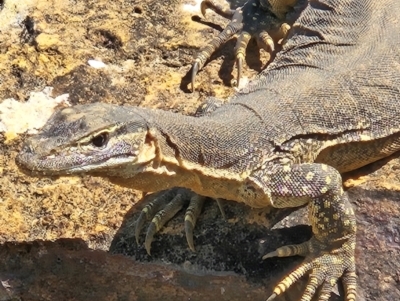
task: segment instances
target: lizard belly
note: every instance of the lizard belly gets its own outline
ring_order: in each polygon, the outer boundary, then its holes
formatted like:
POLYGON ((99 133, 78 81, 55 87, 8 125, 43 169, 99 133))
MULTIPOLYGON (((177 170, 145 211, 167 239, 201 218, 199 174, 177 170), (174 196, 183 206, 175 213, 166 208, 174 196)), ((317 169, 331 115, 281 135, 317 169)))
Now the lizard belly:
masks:
POLYGON ((112 177, 108 178, 116 184, 148 192, 159 191, 175 187, 184 187, 189 189, 200 195, 215 198, 219 198, 243 203, 255 208, 259 208, 266 207, 271 205, 270 199, 260 187, 246 177, 224 170, 214 170, 202 168, 183 168, 173 164, 167 164, 154 168, 148 166, 139 174, 129 177, 124 177, 120 170, 112 177))

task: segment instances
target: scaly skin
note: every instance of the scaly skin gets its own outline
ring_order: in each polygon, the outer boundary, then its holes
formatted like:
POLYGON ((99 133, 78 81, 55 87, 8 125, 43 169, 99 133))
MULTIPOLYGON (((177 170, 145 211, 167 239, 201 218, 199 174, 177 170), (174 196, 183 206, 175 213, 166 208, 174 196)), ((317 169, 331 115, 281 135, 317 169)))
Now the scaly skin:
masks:
POLYGON ((263 258, 303 255, 306 260, 278 284, 268 300, 273 300, 304 274, 309 273, 309 281, 300 300, 310 301, 319 287, 319 300, 328 300, 332 288, 341 276, 345 290, 345 301, 356 300, 356 279, 354 254, 356 226, 353 210, 342 187, 341 173, 355 169, 400 151, 400 89, 400 52, 398 48, 400 37, 400 24, 397 20, 400 2, 393 0, 374 1, 354 0, 310 0, 310 4, 292 27, 292 36, 268 68, 227 104, 206 106, 199 117, 191 117, 163 111, 135 107, 98 104, 81 105, 64 109, 54 114, 39 134, 27 140, 17 159, 20 166, 44 175, 61 175, 77 173, 87 173, 106 177, 116 183, 145 191, 155 191, 180 187, 166 192, 171 196, 155 200, 156 210, 147 209, 146 219, 152 219, 145 244, 149 252, 152 235, 180 208, 184 206, 182 199, 193 199, 186 221, 192 226, 203 196, 241 202, 253 207, 272 206, 278 208, 307 206, 314 236, 308 241, 296 246, 283 246, 263 258))

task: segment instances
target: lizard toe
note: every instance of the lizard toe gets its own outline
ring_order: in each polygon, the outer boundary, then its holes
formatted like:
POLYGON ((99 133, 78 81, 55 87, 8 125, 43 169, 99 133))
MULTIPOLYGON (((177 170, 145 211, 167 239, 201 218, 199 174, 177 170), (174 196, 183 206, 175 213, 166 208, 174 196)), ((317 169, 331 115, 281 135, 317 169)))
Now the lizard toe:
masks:
POLYGON ((135 224, 135 236, 137 244, 139 244, 139 237, 142 229, 146 221, 153 219, 157 212, 164 208, 177 193, 177 188, 173 188, 175 189, 168 190, 161 194, 143 208, 138 219, 137 220, 135 224))
POLYGON ((193 232, 197 219, 200 215, 204 202, 206 198, 205 197, 195 194, 190 198, 190 203, 186 211, 185 216, 185 229, 186 239, 190 249, 194 252, 195 250, 193 238, 193 232))
POLYGON ((194 91, 194 87, 196 76, 200 68, 201 68, 200 65, 201 62, 199 60, 195 60, 195 61, 192 66, 191 81, 191 89, 193 93, 194 91))
POLYGON ((342 278, 344 279, 342 281, 343 283, 346 297, 345 298, 346 301, 356 301, 356 296, 357 296, 356 292, 357 284, 357 276, 355 270, 355 263, 354 261, 350 268, 347 269, 344 274, 342 278))

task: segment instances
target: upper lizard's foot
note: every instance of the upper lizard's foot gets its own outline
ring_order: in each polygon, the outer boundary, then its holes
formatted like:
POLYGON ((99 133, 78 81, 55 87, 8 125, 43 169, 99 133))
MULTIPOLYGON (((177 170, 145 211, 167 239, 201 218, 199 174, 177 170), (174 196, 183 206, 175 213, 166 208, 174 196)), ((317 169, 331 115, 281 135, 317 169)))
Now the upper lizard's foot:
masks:
POLYGON ((304 243, 297 245, 291 245, 282 247, 273 252, 266 254, 263 259, 274 257, 285 257, 297 255, 306 256, 305 261, 298 267, 275 286, 273 293, 266 301, 270 301, 287 290, 293 284, 308 272, 310 272, 308 282, 302 297, 300 301, 310 301, 318 290, 319 295, 318 300, 323 301, 329 300, 331 293, 339 278, 343 276, 343 283, 345 291, 345 301, 356 301, 356 281, 357 277, 355 271, 355 259, 354 255, 355 241, 354 235, 346 238, 345 242, 341 246, 336 248, 332 248, 331 244, 325 244, 320 242, 314 237, 310 240, 304 243))
POLYGON ((204 17, 206 9, 211 9, 220 15, 231 20, 227 27, 205 47, 198 52, 192 67, 192 77, 191 79, 192 91, 194 91, 194 84, 197 72, 203 67, 214 51, 235 34, 240 32, 235 48, 236 63, 238 68, 237 81, 236 85, 239 85, 243 62, 247 45, 252 37, 256 38, 259 47, 269 52, 273 52, 275 49, 274 39, 276 41, 286 37, 290 27, 285 21, 287 12, 291 11, 298 0, 250 0, 240 7, 235 10, 223 7, 214 2, 214 0, 204 0, 201 4, 201 11, 204 17))

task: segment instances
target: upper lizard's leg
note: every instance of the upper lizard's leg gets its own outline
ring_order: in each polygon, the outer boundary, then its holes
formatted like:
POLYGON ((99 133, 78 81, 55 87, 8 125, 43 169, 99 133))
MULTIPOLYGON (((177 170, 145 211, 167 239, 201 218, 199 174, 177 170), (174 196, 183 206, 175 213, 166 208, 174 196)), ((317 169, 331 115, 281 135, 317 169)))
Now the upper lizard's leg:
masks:
POLYGON ((204 0, 201 4, 201 11, 204 16, 206 9, 211 9, 220 15, 231 20, 225 29, 197 54, 192 69, 192 90, 194 90, 194 85, 196 74, 204 65, 214 51, 235 34, 240 32, 235 48, 236 61, 238 70, 237 81, 237 85, 239 85, 243 61, 245 57, 245 52, 249 41, 252 36, 256 38, 259 46, 269 52, 273 52, 275 49, 274 41, 285 38, 291 26, 286 21, 286 14, 291 11, 297 2, 297 0, 249 0, 241 7, 234 10, 220 6, 212 0, 204 0))
POLYGON ((261 186, 270 200, 271 204, 276 208, 295 207, 308 203, 310 220, 314 236, 307 242, 297 245, 285 246, 265 255, 263 259, 277 256, 282 257, 297 255, 306 256, 305 261, 296 269, 281 281, 275 288, 272 295, 268 300, 271 300, 282 293, 302 276, 310 271, 309 280, 301 300, 306 301, 311 300, 318 288, 322 287, 319 300, 328 300, 332 288, 342 275, 346 294, 346 301, 354 301, 356 284, 355 263, 354 256, 356 225, 354 212, 346 194, 343 190, 341 176, 337 170, 324 164, 295 164, 274 166, 269 170, 258 171, 250 178, 257 186, 261 186))

